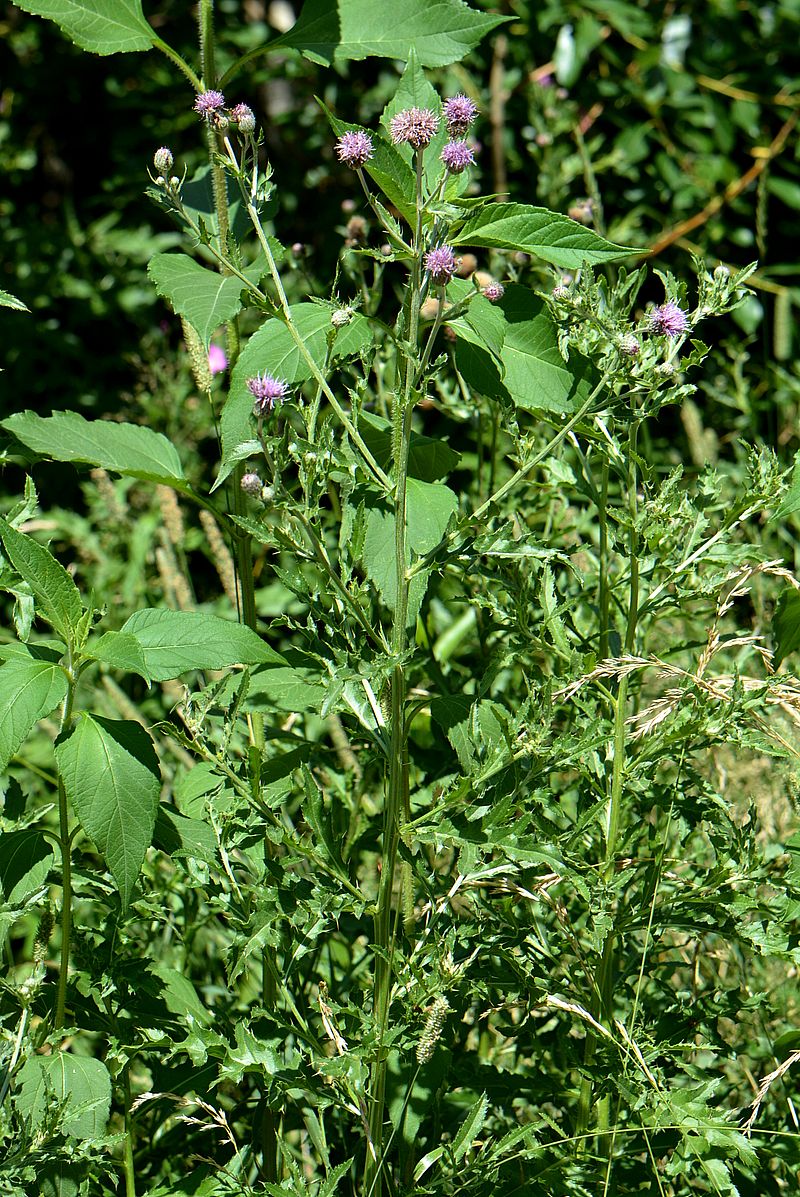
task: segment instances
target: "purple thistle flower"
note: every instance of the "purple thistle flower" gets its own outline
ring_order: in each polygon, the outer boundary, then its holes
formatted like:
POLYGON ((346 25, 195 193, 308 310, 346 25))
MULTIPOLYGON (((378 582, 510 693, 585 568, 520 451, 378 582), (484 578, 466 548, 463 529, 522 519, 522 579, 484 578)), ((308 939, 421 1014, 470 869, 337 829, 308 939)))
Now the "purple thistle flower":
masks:
POLYGON ((239 103, 230 110, 230 118, 236 125, 241 133, 248 134, 254 132, 256 123, 254 114, 252 110, 247 104, 239 103))
POLYGON ((447 245, 441 245, 427 252, 424 259, 425 268, 430 274, 433 282, 438 285, 445 285, 451 281, 458 268, 458 260, 455 256, 453 249, 447 245))
POLYGON ((259 374, 246 380, 246 385, 254 399, 253 413, 260 418, 270 413, 276 403, 282 402, 287 396, 289 390, 287 382, 267 374, 259 374))
POLYGON ((465 95, 459 94, 443 102, 443 109, 444 116, 448 131, 451 137, 461 137, 466 133, 477 115, 477 106, 465 95))
POLYGON ((498 302, 503 296, 505 292, 504 286, 500 283, 493 280, 482 288, 482 295, 491 302, 498 302))
POLYGON ((209 347, 208 358, 209 368, 212 376, 225 371, 228 365, 228 360, 224 350, 221 346, 212 343, 209 347))
POLYGON ((649 316, 648 329, 653 335, 665 335, 671 338, 688 331, 691 327, 688 316, 675 301, 670 300, 659 306, 655 307, 649 316))
POLYGON ((475 160, 472 148, 464 140, 456 140, 448 142, 443 148, 440 157, 448 172, 458 174, 462 172, 469 166, 473 165, 475 160))
POLYGON ((194 111, 203 117, 210 118, 218 114, 225 106, 225 99, 223 94, 217 90, 208 90, 197 95, 194 106, 194 111))
POLYGON ((399 112, 390 120, 390 134, 392 141, 396 144, 405 142, 410 144, 417 149, 423 148, 429 144, 437 132, 439 125, 439 118, 432 110, 413 107, 399 112))
POLYGON ((361 131, 351 131, 342 135, 336 143, 335 150, 340 161, 352 169, 359 169, 373 156, 373 142, 369 135, 361 131))

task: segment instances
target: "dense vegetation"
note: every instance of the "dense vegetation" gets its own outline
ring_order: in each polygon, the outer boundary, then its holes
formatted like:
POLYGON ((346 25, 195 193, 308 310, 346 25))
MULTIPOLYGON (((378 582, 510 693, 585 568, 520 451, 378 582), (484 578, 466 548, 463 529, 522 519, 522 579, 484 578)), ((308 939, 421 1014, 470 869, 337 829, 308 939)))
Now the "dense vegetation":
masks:
POLYGON ((795 540, 800 500, 796 342, 800 2, 744 3, 392 0, 393 20, 367 0, 307 0, 296 26, 291 5, 232 0, 152 4, 131 0, 0 3, 2 442, 0 692, 0 929, 8 972, 0 992, 0 1192, 23 1195, 337 1195, 790 1194, 798 1189, 798 748, 800 605, 795 540))

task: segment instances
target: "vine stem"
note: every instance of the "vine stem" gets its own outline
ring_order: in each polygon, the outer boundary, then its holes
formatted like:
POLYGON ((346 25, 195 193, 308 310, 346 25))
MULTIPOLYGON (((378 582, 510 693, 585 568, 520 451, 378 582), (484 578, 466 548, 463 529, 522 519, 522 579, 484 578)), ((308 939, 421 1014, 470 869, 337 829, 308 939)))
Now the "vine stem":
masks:
POLYGON ((401 826, 409 817, 408 769, 405 716, 406 677, 403 659, 406 650, 409 589, 406 534, 408 465, 417 363, 415 357, 419 334, 422 281, 422 185, 423 155, 417 150, 414 238, 407 320, 406 354, 403 393, 396 398, 392 414, 392 461, 394 478, 395 564, 396 587, 391 640, 391 653, 394 663, 391 680, 391 717, 389 776, 384 813, 382 863, 375 928, 376 942, 373 1013, 377 1027, 376 1057, 372 1068, 369 1116, 369 1139, 363 1191, 371 1197, 382 1197, 384 1172, 383 1133, 387 1068, 385 1040, 388 1025, 393 967, 394 927, 392 904, 401 826))

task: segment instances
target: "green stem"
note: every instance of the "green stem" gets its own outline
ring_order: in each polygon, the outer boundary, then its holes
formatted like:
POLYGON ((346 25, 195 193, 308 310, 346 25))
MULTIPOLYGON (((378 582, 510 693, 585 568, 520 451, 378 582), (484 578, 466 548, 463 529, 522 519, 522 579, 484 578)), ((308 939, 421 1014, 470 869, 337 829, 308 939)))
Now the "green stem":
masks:
POLYGON ((599 584, 598 603, 600 623, 599 652, 600 660, 604 660, 609 656, 610 608, 610 596, 608 572, 609 558, 607 504, 608 499, 609 467, 608 457, 603 458, 600 500, 598 507, 599 537, 599 584))
MULTIPOLYGON (((54 1023, 56 1031, 64 1026, 71 942, 72 922, 71 904, 72 900, 71 841, 69 825, 69 811, 65 787, 59 770, 58 777, 59 840, 61 856, 62 876, 61 940, 60 965, 54 1023)), ((75 693, 75 683, 70 652, 68 664, 68 689, 62 714, 59 735, 63 734, 71 722, 75 693)))
POLYGON ((396 588, 391 643, 394 666, 391 681, 391 719, 389 775, 384 815, 382 863, 375 928, 376 939, 374 1016, 377 1026, 376 1056, 371 1075, 369 1122, 370 1150, 367 1155, 364 1183, 364 1194, 381 1197, 384 1177, 383 1135, 387 1065, 385 1045, 391 994, 394 924, 392 903, 401 825, 409 818, 408 771, 405 717, 406 679, 403 658, 406 650, 409 589, 406 535, 407 477, 417 363, 415 359, 418 341, 422 278, 422 154, 418 152, 416 158, 416 200, 414 241, 405 343, 410 347, 406 355, 403 395, 396 397, 393 413, 392 462, 394 475, 395 567, 396 588))
POLYGON ((129 1064, 125 1064, 123 1075, 124 1109, 124 1121, 125 1131, 123 1151, 123 1165, 125 1180, 125 1197, 136 1197, 135 1174, 133 1152, 133 1134, 131 1118, 131 1092, 129 1072, 129 1064))
POLYGON ((200 80, 196 74, 181 56, 181 55, 154 33, 151 33, 152 44, 176 65, 186 77, 191 84, 194 90, 199 93, 202 89, 202 85, 200 80))

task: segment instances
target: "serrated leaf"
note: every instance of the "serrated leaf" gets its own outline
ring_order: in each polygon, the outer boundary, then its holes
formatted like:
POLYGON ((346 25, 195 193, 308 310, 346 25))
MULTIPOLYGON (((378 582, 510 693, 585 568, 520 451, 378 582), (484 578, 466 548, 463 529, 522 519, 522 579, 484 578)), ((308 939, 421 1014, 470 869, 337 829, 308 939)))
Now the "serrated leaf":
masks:
POLYGON ((100 55, 144 51, 152 47, 155 35, 143 14, 141 0, 15 0, 16 5, 25 11, 54 21, 72 41, 83 49, 100 55))
POLYGON ((103 1061, 90 1057, 76 1056, 60 1051, 48 1056, 36 1055, 28 1059, 18 1074, 14 1101, 19 1112, 36 1129, 41 1123, 49 1102, 48 1093, 53 1093, 57 1101, 64 1105, 62 1128, 66 1134, 77 1139, 99 1138, 104 1132, 109 1118, 111 1098, 111 1077, 103 1061))
POLYGON ((142 652, 146 674, 157 683, 175 678, 188 671, 198 669, 223 669, 234 665, 285 664, 285 660, 249 627, 210 614, 147 608, 134 613, 120 630, 135 637, 142 652))
POLYGON ((382 6, 369 0, 306 0, 298 20, 290 30, 271 44, 271 48, 288 47, 295 48, 321 64, 330 65, 333 60, 359 60, 369 57, 381 57, 406 60, 412 45, 423 67, 436 67, 448 65, 459 60, 505 18, 476 12, 461 0, 393 0, 390 13, 382 6))
POLYGON ((103 855, 120 892, 124 907, 128 904, 147 849, 151 844, 161 784, 158 760, 150 736, 141 725, 132 721, 113 721, 84 713, 72 731, 56 745, 56 758, 67 795, 84 830, 103 855))
POLYGON ((148 428, 131 424, 119 424, 105 420, 87 420, 75 412, 59 412, 49 417, 41 417, 30 410, 13 415, 2 421, 2 426, 12 433, 22 444, 41 456, 55 460, 92 464, 123 475, 164 484, 185 484, 182 466, 176 449, 166 437, 148 428))
POLYGON ((27 829, 13 832, 0 836, 0 890, 6 903, 10 905, 20 905, 44 885, 55 858, 53 845, 39 830, 27 829))
MULTIPOLYGON (((242 280, 235 276, 225 275, 203 266, 187 255, 177 253, 155 254, 148 266, 148 273, 159 295, 168 299, 176 314, 184 316, 195 330, 207 351, 213 334, 219 326, 228 322, 242 309, 241 294, 246 288, 242 280)), ((256 285, 268 269, 263 259, 241 272, 256 285)))
POLYGON ((69 643, 82 617, 82 606, 80 594, 72 578, 48 550, 26 535, 16 530, 0 516, 0 537, 6 554, 14 568, 29 586, 37 601, 37 612, 69 643))
POLYGON ((466 1155, 475 1139, 480 1133, 486 1119, 488 1107, 488 1098, 484 1093, 472 1107, 457 1133, 452 1145, 453 1158, 456 1163, 466 1155))
MULTIPOLYGON (((277 317, 266 321, 245 345, 232 372, 229 396, 221 415, 221 432, 223 448, 223 463, 216 485, 230 473, 239 446, 253 439, 251 420, 253 397, 246 385, 248 379, 264 371, 293 385, 312 377, 312 371, 285 323, 277 317)), ((325 366, 328 338, 332 328, 330 320, 335 304, 300 303, 291 307, 293 323, 309 354, 321 371, 325 366)), ((366 351, 373 341, 369 321, 356 313, 348 324, 336 331, 332 354, 333 359, 342 359, 366 351)))
POLYGON ((600 264, 617 260, 641 252, 634 248, 615 245, 579 223, 546 209, 518 203, 494 203, 486 206, 469 219, 450 239, 451 245, 513 250, 533 254, 563 269, 576 269, 585 264, 600 264))
POLYGON ((63 668, 51 662, 21 657, 9 659, 0 668, 0 773, 4 770, 11 759, 27 738, 39 719, 44 718, 63 701, 67 693, 67 680, 63 668))
POLYGON ((0 306, 16 310, 28 312, 28 307, 20 300, 8 292, 0 288, 0 306))
POLYGON ((454 322, 457 339, 456 363, 466 382, 475 390, 490 397, 510 399, 517 407, 534 412, 567 413, 575 411, 589 396, 598 376, 592 364, 582 355, 573 352, 567 364, 559 351, 557 329, 545 302, 527 288, 511 284, 495 308, 505 321, 503 337, 502 360, 505 369, 502 378, 492 355, 478 346, 474 337, 464 338, 458 321, 454 322))
POLYGON ((217 853, 217 844, 213 829, 205 822, 199 819, 186 817, 160 804, 157 813, 153 836, 153 846, 171 857, 189 857, 211 864, 215 861, 217 853))

